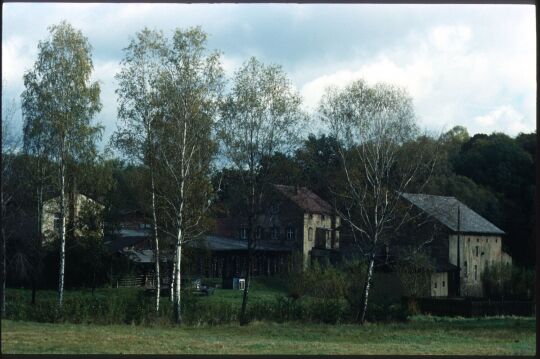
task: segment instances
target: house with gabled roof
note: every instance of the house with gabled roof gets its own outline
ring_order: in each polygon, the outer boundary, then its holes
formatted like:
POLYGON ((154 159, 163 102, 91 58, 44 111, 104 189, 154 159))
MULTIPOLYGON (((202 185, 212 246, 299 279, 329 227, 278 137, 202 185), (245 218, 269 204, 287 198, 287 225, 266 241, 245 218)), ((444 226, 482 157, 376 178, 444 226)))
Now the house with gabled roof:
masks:
MULTIPOLYGON (((311 260, 325 258, 331 261, 339 259, 339 234, 340 218, 329 204, 314 193, 305 187, 278 185, 272 185, 265 198, 263 211, 255 219, 255 234, 254 247, 255 257, 252 270, 253 275, 268 275, 287 271, 297 264, 292 262, 301 259, 303 265, 307 265, 311 260)), ((204 238, 200 245, 212 253, 212 270, 209 276, 220 276, 241 275, 247 253, 247 242, 248 238, 247 219, 236 216, 230 216, 225 218, 216 218, 216 225, 212 233, 204 238)))
POLYGON ((417 210, 427 218, 438 224, 443 230, 431 244, 431 252, 436 271, 431 275, 430 296, 451 296, 455 295, 468 296, 482 296, 482 289, 481 278, 486 268, 498 263, 511 263, 511 257, 502 250, 503 231, 454 197, 450 197, 422 194, 401 193, 401 196, 417 210))

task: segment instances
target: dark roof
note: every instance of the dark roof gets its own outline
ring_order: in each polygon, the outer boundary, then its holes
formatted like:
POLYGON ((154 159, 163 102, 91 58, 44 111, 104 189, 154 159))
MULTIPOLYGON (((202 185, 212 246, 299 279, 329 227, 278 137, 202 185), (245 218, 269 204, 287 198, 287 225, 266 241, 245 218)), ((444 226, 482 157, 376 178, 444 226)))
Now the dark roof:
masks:
POLYGON ((433 217, 452 231, 458 232, 458 225, 457 214, 459 205, 460 211, 460 232, 469 233, 495 234, 502 235, 503 231, 481 216, 455 198, 423 194, 417 194, 403 193, 400 195, 424 212, 433 217))
POLYGON ((438 256, 431 256, 434 260, 434 270, 439 273, 442 272, 450 272, 455 271, 459 268, 457 266, 449 262, 447 259, 441 258, 438 256))
POLYGON ((277 190, 288 198, 306 212, 331 215, 333 213, 332 206, 314 193, 305 187, 300 187, 281 185, 274 185, 277 190))
POLYGON ((148 237, 134 236, 136 237, 123 237, 117 238, 112 240, 108 245, 110 252, 116 252, 121 250, 126 247, 130 247, 142 242, 148 240, 148 237))
MULTIPOLYGON (((247 251, 247 242, 248 241, 219 236, 209 235, 204 237, 202 241, 189 242, 190 245, 194 247, 206 248, 212 251, 247 251)), ((276 252, 291 251, 290 247, 276 243, 272 243, 268 241, 256 241, 254 248, 257 251, 272 251, 276 252)))
POLYGON ((154 254, 153 250, 149 249, 145 250, 138 250, 128 249, 122 251, 122 254, 126 255, 131 261, 139 263, 154 263, 155 261, 154 254))

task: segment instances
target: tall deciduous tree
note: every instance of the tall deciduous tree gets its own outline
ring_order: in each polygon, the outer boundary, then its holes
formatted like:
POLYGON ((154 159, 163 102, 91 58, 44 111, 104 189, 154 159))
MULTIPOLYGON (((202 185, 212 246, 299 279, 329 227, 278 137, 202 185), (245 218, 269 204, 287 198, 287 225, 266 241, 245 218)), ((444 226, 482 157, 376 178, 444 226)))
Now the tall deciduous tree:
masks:
POLYGON ((66 168, 70 162, 79 161, 95 154, 95 143, 101 134, 101 127, 92 123, 93 115, 101 110, 99 83, 90 80, 93 69, 90 44, 80 31, 64 21, 49 28, 50 37, 38 44, 38 57, 32 69, 26 72, 24 76, 25 91, 22 96, 25 116, 35 121, 36 128, 34 132, 35 136, 42 136, 48 142, 47 155, 58 163, 60 184, 60 218, 61 222, 60 239, 60 265, 58 287, 58 305, 62 306, 64 283, 66 226, 66 168))
POLYGON ((155 268, 156 296, 155 311, 159 312, 161 286, 160 265, 160 256, 158 232, 158 223, 156 211, 156 161, 157 147, 155 129, 158 119, 156 115, 159 111, 159 105, 156 101, 156 80, 159 72, 164 63, 165 40, 161 32, 142 29, 130 43, 125 52, 121 70, 116 76, 118 87, 116 91, 119 100, 118 117, 120 121, 119 128, 114 137, 115 145, 136 162, 144 164, 150 175, 150 190, 155 256, 155 268))
POLYGON ((265 174, 261 173, 264 158, 268 158, 278 151, 288 153, 296 142, 300 123, 305 119, 300 109, 301 99, 299 95, 294 89, 280 66, 272 65, 267 66, 252 57, 236 72, 232 90, 225 100, 221 113, 219 132, 225 154, 231 165, 240 171, 244 188, 242 201, 247 222, 247 237, 248 253, 245 270, 246 280, 242 303, 240 319, 241 324, 247 324, 246 312, 251 276, 251 265, 255 243, 254 222, 261 209, 261 200, 267 183, 265 174))
POLYGON ((400 154, 400 149, 404 143, 415 138, 418 133, 412 101, 404 91, 394 87, 380 84, 370 87, 363 80, 354 82, 342 90, 328 89, 321 102, 319 111, 324 120, 328 123, 332 133, 338 141, 338 150, 342 159, 344 174, 347 181, 346 189, 343 194, 345 205, 343 219, 350 227, 355 239, 359 243, 368 262, 368 268, 363 287, 362 302, 357 318, 360 323, 364 323, 365 318, 376 255, 383 247, 388 245, 407 217, 400 212, 403 207, 399 193, 408 191, 412 184, 418 181, 418 177, 428 175, 433 164, 432 157, 428 160, 427 154, 420 151, 411 158, 403 158, 400 154))
POLYGON ((175 321, 181 324, 181 287, 182 251, 185 243, 201 235, 201 225, 207 211, 212 193, 209 176, 210 165, 217 148, 211 137, 223 86, 223 73, 218 52, 211 52, 206 49, 207 35, 198 27, 183 30, 177 28, 171 41, 167 43, 162 70, 159 75, 157 87, 157 100, 159 104, 157 134, 159 169, 159 194, 168 222, 165 230, 175 239, 174 250, 174 283, 173 304, 175 321))
POLYGON ((11 180, 14 174, 13 164, 16 153, 19 149, 20 145, 20 139, 13 128, 14 122, 14 116, 17 110, 15 102, 8 103, 2 103, 2 171, 1 175, 2 177, 0 192, 0 205, 2 220, 2 227, 0 231, 2 246, 2 294, 1 313, 3 318, 5 314, 5 300, 6 278, 7 274, 6 269, 6 243, 10 234, 6 230, 6 220, 9 215, 8 209, 15 195, 15 188, 7 184, 14 181, 11 180))

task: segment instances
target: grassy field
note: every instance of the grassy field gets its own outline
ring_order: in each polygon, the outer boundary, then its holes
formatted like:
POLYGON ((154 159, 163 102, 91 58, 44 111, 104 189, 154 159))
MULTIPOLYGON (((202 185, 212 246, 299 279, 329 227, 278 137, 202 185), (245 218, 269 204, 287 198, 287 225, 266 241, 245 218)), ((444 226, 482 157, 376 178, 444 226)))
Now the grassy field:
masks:
POLYGON ((256 322, 244 327, 237 325, 169 328, 111 325, 107 326, 19 322, 2 320, 2 353, 137 353, 152 354, 156 353, 217 354, 455 354, 478 355, 535 355, 535 318, 508 318, 458 319, 423 317, 413 317, 409 323, 352 325, 324 325, 291 323, 283 324, 256 322))

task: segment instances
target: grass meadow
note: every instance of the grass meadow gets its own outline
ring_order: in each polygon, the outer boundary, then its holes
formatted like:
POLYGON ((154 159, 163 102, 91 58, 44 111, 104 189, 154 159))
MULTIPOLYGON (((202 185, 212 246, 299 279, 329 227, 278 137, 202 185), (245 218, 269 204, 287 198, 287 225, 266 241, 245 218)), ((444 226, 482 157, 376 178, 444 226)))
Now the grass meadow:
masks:
POLYGON ((364 326, 291 323, 254 322, 246 326, 230 325, 187 327, 146 327, 131 325, 110 325, 60 324, 25 322, 2 320, 2 353, 97 354, 109 353, 114 354, 169 354, 173 353, 192 354, 394 354, 525 355, 535 355, 535 318, 502 317, 477 319, 453 318, 441 318, 418 316, 405 323, 368 323, 364 326))

